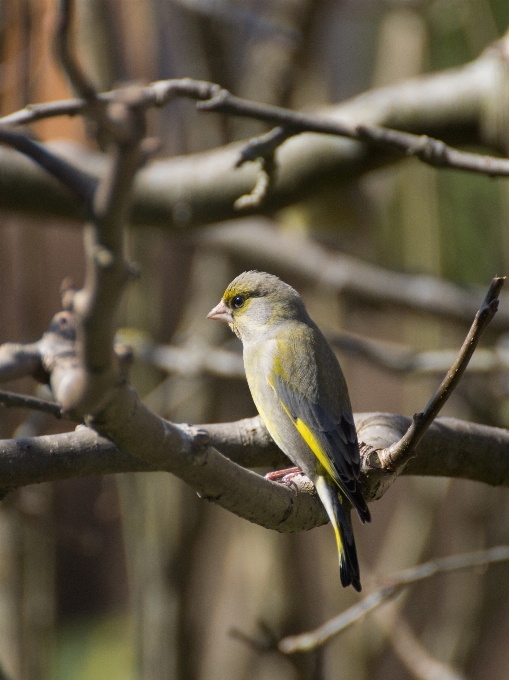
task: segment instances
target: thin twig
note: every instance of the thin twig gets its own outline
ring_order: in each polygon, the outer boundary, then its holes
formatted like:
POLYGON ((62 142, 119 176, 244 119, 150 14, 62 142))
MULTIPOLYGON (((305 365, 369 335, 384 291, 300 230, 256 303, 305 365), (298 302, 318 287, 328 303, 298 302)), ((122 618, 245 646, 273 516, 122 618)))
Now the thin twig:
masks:
POLYGON ((268 194, 274 175, 274 166, 271 162, 264 159, 259 159, 260 167, 258 173, 256 182, 253 188, 249 194, 244 194, 234 201, 234 206, 235 210, 246 210, 258 208, 262 205, 268 194))
POLYGON ((234 209, 240 210, 259 208, 267 197, 270 189, 276 179, 277 164, 275 158, 275 151, 280 145, 294 134, 289 128, 277 127, 268 132, 252 139, 242 148, 235 166, 240 167, 247 162, 257 161, 260 166, 255 185, 250 193, 240 196, 234 203, 234 209))
POLYGON ((509 160, 490 156, 460 151, 447 145, 443 141, 432 138, 426 135, 418 135, 374 125, 359 125, 357 129, 362 140, 373 142, 391 148, 398 148, 409 156, 415 156, 430 166, 442 168, 451 168, 483 174, 493 177, 509 175, 509 160))
POLYGON ((62 414, 60 406, 58 404, 46 400, 31 396, 18 394, 7 391, 0 391, 0 405, 9 408, 25 408, 49 413, 57 418, 61 418, 62 414))
POLYGON ((254 161, 260 158, 273 158, 275 149, 294 134, 289 128, 277 127, 264 134, 253 138, 241 149, 238 160, 235 166, 240 167, 247 162, 254 161))
POLYGON ((98 183, 96 178, 81 170, 67 161, 51 152, 46 147, 31 140, 24 135, 10 130, 0 128, 0 143, 9 145, 30 158, 54 177, 63 185, 74 192, 77 196, 88 204, 92 201, 98 183))
MULTIPOLYGON (((253 153, 262 158, 267 152, 267 143, 271 148, 271 154, 290 137, 305 132, 311 132, 335 135, 379 145, 399 151, 407 155, 414 155, 432 166, 465 170, 493 176, 509 176, 509 160, 489 156, 460 151, 434 138, 375 125, 358 124, 330 119, 317 115, 304 114, 280 107, 258 103, 236 97, 216 84, 184 78, 156 82, 144 87, 135 88, 138 94, 139 104, 144 108, 165 105, 180 96, 198 100, 197 107, 203 111, 211 111, 269 122, 277 126, 261 138, 254 138, 241 150, 241 159, 252 160, 253 153)), ((76 63, 70 56, 67 38, 59 40, 65 47, 63 54, 66 70, 75 88, 84 98, 31 105, 0 119, 0 125, 18 125, 60 115, 75 115, 88 112, 92 103, 103 105, 123 97, 123 89, 97 94, 76 63)), ((68 29, 68 20, 62 24, 68 29)), ((68 0, 61 0, 64 5, 68 4, 68 0)))
POLYGON ((495 277, 492 281, 485 298, 474 320, 455 362, 451 367, 446 376, 427 404, 423 411, 414 415, 411 425, 401 440, 386 450, 379 452, 380 461, 385 471, 395 471, 405 465, 414 454, 416 447, 431 424, 458 384, 483 333, 498 309, 498 297, 506 277, 495 277))
POLYGON ((89 102, 93 101, 96 96, 96 89, 81 68, 74 56, 71 46, 71 35, 74 4, 73 0, 59 0, 57 19, 57 24, 54 39, 55 49, 58 61, 60 62, 75 92, 89 102))
POLYGON ((249 634, 236 627, 232 627, 229 632, 229 636, 240 641, 260 653, 278 652, 278 639, 274 631, 269 628, 268 624, 261 619, 258 623, 259 635, 256 637, 249 634))
POLYGON ((283 638, 277 646, 283 653, 288 654, 311 651, 322 645, 357 621, 365 614, 372 611, 391 598, 396 596, 403 588, 441 573, 447 573, 463 569, 472 568, 509 560, 509 545, 504 545, 481 551, 461 554, 438 559, 407 569, 403 570, 383 579, 384 585, 363 599, 358 603, 314 630, 300 635, 283 638))

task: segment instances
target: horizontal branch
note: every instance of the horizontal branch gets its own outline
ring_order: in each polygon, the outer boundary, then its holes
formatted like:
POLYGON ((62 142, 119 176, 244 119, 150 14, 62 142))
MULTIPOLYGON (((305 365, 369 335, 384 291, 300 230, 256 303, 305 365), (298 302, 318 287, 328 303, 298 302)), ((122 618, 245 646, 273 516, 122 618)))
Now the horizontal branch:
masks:
MULTIPOLYGON (((346 354, 363 359, 375 366, 395 374, 416 376, 433 375, 442 375, 447 372, 457 356, 457 351, 448 349, 423 351, 417 351, 408 346, 398 343, 379 340, 361 335, 345 332, 329 332, 327 338, 331 345, 346 354)), ((505 348, 507 339, 504 333, 493 349, 483 348, 477 348, 467 367, 467 373, 485 374, 509 370, 509 357, 505 348)))
POLYGON ((182 375, 189 378, 207 374, 225 378, 245 380, 245 372, 241 353, 218 347, 213 347, 204 341, 192 347, 156 344, 152 342, 142 333, 137 333, 135 329, 125 329, 117 333, 117 339, 129 346, 134 352, 136 357, 172 374, 182 375))
MULTIPOLYGON (((166 372, 187 377, 194 377, 206 374, 229 379, 246 380, 241 352, 223 347, 213 347, 206 344, 197 348, 191 348, 178 345, 168 345, 156 344, 144 338, 142 332, 138 339, 136 329, 130 328, 116 336, 133 350, 136 357, 166 372)), ((445 375, 457 356, 457 350, 448 349, 438 350, 418 351, 406 345, 390 341, 384 341, 344 331, 340 332, 324 332, 330 344, 342 353, 362 359, 375 366, 391 373, 403 376, 409 375, 413 377, 445 375)), ((484 375, 509 370, 509 357, 506 346, 507 339, 505 333, 499 339, 494 348, 477 348, 468 365, 466 372, 484 375)))
MULTIPOLYGON (((480 289, 469 289, 428 275, 414 275, 396 272, 371 264, 356 257, 336 252, 331 252, 314 241, 305 237, 299 238, 280 231, 266 218, 246 218, 207 230, 199 236, 200 242, 227 252, 243 262, 247 268, 254 266, 266 269, 282 276, 298 277, 314 284, 322 285, 339 294, 347 294, 378 305, 386 304, 433 314, 449 319, 470 323, 477 312, 485 292, 480 289)), ((500 295, 501 307, 491 324, 492 328, 509 329, 509 294, 504 293, 500 295)))
POLYGON ((361 125, 357 129, 360 138, 388 146, 390 148, 398 148, 408 156, 414 156, 431 166, 439 168, 449 168, 467 171, 494 177, 503 177, 509 175, 509 161, 505 158, 500 158, 457 150, 447 145, 443 141, 431 138, 426 135, 418 135, 385 128, 381 126, 361 125))
MULTIPOLYGON (((309 529, 328 521, 311 484, 303 477, 295 478, 292 488, 272 482, 242 467, 284 467, 289 462, 270 438, 259 417, 232 423, 205 425, 194 428, 177 428, 177 435, 166 438, 166 458, 152 464, 120 451, 110 440, 83 426, 70 433, 15 440, 0 441, 0 476, 4 492, 29 484, 81 476, 124 472, 166 470, 175 474, 188 483, 202 496, 219 504, 242 517, 266 527, 280 531, 295 531, 309 529), (201 448, 192 439, 201 436, 201 448), (193 446, 198 446, 198 453, 193 453, 193 446), (204 441, 208 441, 209 447, 204 448, 204 441)), ((442 476, 475 480, 495 486, 509 486, 509 431, 448 418, 440 418, 434 422, 419 445, 418 456, 410 461, 404 471, 405 475, 442 476)), ((386 448, 401 438, 411 422, 411 418, 381 413, 357 414, 355 418, 360 440, 369 444, 374 450, 386 448)), ((371 452, 363 461, 363 481, 368 497, 373 498, 373 491, 369 489, 371 471, 378 475, 376 455, 371 452)))
MULTIPOLYGON (((462 67, 429 75, 368 92, 347 102, 323 109, 312 117, 288 112, 294 117, 301 116, 303 124, 319 123, 323 132, 328 124, 331 132, 358 135, 359 126, 380 126, 435 138, 449 144, 481 144, 498 152, 504 149, 504 141, 484 119, 487 111, 495 111, 503 105, 499 98, 500 80, 508 77, 504 69, 503 48, 488 50, 475 61, 462 67)), ((140 172, 135 185, 132 216, 134 223, 180 229, 236 217, 234 203, 241 196, 250 195, 259 175, 257 164, 246 163, 237 168, 244 142, 189 156, 155 162, 140 172)), ((287 205, 313 192, 325 183, 336 185, 404 157, 402 152, 374 146, 351 139, 306 133, 287 139, 276 151, 277 172, 263 207, 266 212, 287 205)), ((69 202, 48 178, 3 148, 0 152, 0 205, 12 209, 72 217, 79 216, 76 206, 69 202)), ((221 89, 212 84, 183 80, 157 83, 139 90, 138 106, 163 105, 177 96, 186 96, 219 102, 221 89)), ((70 103, 38 105, 0 120, 0 125, 29 122, 48 114, 86 112, 86 100, 74 100, 70 103)), ((105 157, 74 148, 71 158, 79 169, 93 168, 96 179, 100 178, 105 157)), ((267 116, 266 120, 277 121, 282 114, 278 111, 278 118, 267 116)), ((261 206, 252 206, 252 212, 259 211, 261 206)))

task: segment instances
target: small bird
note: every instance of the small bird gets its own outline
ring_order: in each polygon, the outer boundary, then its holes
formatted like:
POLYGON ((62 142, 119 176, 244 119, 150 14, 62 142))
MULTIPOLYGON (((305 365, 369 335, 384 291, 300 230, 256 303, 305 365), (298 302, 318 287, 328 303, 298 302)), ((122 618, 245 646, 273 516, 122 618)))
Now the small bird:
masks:
POLYGON ((297 291, 274 275, 256 271, 247 271, 235 278, 228 286, 219 304, 208 314, 208 318, 226 322, 243 343, 243 358, 248 383, 255 405, 271 436, 279 447, 313 482, 334 528, 339 554, 341 583, 345 587, 352 585, 357 591, 361 590, 359 568, 350 514, 351 506, 355 507, 363 523, 371 520, 359 479, 360 459, 358 442, 346 382, 335 354, 316 324, 311 320, 297 291))

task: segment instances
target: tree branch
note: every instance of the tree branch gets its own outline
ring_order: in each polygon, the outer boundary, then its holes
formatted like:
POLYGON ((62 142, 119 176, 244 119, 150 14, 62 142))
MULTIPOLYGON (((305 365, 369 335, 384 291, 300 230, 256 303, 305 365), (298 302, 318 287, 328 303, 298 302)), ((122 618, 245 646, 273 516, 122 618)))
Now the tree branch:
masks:
POLYGON ((395 471, 405 465, 415 454, 415 450, 427 429, 436 417, 458 384, 479 341, 484 331, 497 311, 499 303, 498 297, 506 277, 495 277, 490 285, 489 289, 469 331, 456 360, 449 370, 446 376, 422 412, 414 415, 412 424, 399 442, 379 454, 380 461, 384 469, 395 471))
POLYGON ((87 206, 91 203, 98 183, 96 178, 53 153, 46 147, 31 140, 24 135, 0 127, 0 143, 5 144, 15 149, 31 159, 63 185, 75 193, 78 198, 85 202, 87 206))
MULTIPOLYGON (((161 443, 154 434, 143 444, 153 456, 153 463, 140 445, 138 458, 121 450, 107 438, 82 425, 75 432, 24 439, 0 441, 0 476, 4 493, 29 484, 81 476, 124 472, 164 470, 175 474, 192 486, 202 496, 241 516, 265 527, 285 532, 310 529, 327 521, 323 508, 310 483, 303 477, 294 478, 295 485, 291 487, 274 483, 241 467, 284 467, 289 462, 270 438, 259 417, 238 422, 190 427, 168 425, 166 440, 161 443)), ((403 471, 405 475, 443 476, 481 481, 491 485, 509 487, 509 434, 506 430, 440 417, 432 425, 420 443, 418 456, 410 461, 403 471)), ((369 488, 369 471, 380 472, 371 451, 387 448, 404 434, 411 420, 402 416, 378 413, 355 415, 359 438, 370 445, 370 451, 363 459, 363 475, 369 498, 374 499, 378 487, 369 488)))
POLYGON ((408 586, 441 573, 446 573, 509 560, 509 546, 499 546, 488 550, 457 555, 437 559, 402 571, 383 579, 384 585, 341 614, 327 622, 313 631, 299 635, 283 638, 279 643, 278 647, 283 653, 288 654, 311 651, 322 645, 360 619, 364 614, 371 612, 396 595, 403 589, 408 586))
MULTIPOLYGON (((368 337, 347 332, 328 332, 326 336, 331 345, 344 353, 355 357, 364 359, 371 364, 395 374, 418 376, 443 374, 447 372, 457 356, 457 352, 449 349, 440 350, 418 351, 399 343, 378 340, 368 337)), ((506 336, 502 334, 494 349, 478 348, 472 357, 467 368, 468 373, 486 374, 509 370, 509 359, 505 350, 506 336)))
MULTIPOLYGON (((249 218, 216 227, 200 234, 200 242, 218 248, 231 254, 249 267, 254 263, 282 276, 296 276, 314 284, 322 285, 335 293, 349 295, 372 303, 393 305, 404 308, 436 315, 470 324, 478 309, 481 290, 470 290, 431 276, 406 274, 391 271, 349 255, 329 251, 314 241, 305 237, 297 238, 276 229, 274 224, 263 218, 249 218)), ((492 328, 509 328, 509 295, 501 294, 501 309, 493 321, 492 328)))
MULTIPOLYGON (((497 151, 504 150, 503 134, 487 123, 486 115, 503 105, 499 100, 500 80, 506 78, 502 42, 468 65, 371 91, 310 118, 324 131, 358 135, 359 126, 374 126, 395 129, 441 139, 446 143, 485 144, 497 151)), ((181 228, 235 217, 234 201, 243 195, 249 194, 256 183, 258 169, 247 165, 236 169, 239 154, 246 147, 243 143, 192 156, 154 163, 137 178, 133 207, 134 223, 181 228)), ((263 208, 269 211, 288 204, 313 192, 323 183, 336 184, 401 158, 401 151, 371 148, 358 141, 308 133, 291 137, 275 152, 278 172, 263 208)), ((39 175, 22 171, 25 167, 10 155, 2 152, 0 160, 3 170, 0 180, 0 205, 23 210, 45 210, 54 214, 77 215, 76 211, 39 175), (12 192, 14 174, 21 180, 12 192), (43 194, 51 190, 51 198, 43 194)), ((200 100, 213 98, 220 88, 212 84, 185 80, 159 82, 138 91, 139 106, 163 105, 177 96, 188 96, 200 100)), ((24 122, 62 113, 75 115, 80 110, 86 111, 88 104, 84 99, 36 106, 0 120, 0 124, 24 122)), ((300 122, 312 123, 305 115, 287 111, 284 116, 300 116, 300 122)), ((116 94, 97 95, 97 101, 114 101, 116 94)), ((261 105, 250 103, 253 107, 249 115, 256 114, 261 105)))
POLYGON ((9 408, 23 408, 36 410, 51 414, 57 418, 61 418, 62 414, 60 406, 52 402, 32 396, 18 394, 7 391, 0 391, 0 405, 9 408))
POLYGON ((54 43, 56 55, 74 90, 87 101, 92 102, 95 98, 96 94, 96 90, 83 71, 75 58, 73 53, 71 35, 74 4, 73 0, 59 0, 57 16, 57 24, 54 39, 54 43))
POLYGON ((493 177, 509 176, 509 161, 504 158, 500 158, 457 150, 449 146, 440 140, 431 138, 426 135, 416 135, 406 132, 388 129, 381 126, 360 125, 357 129, 359 138, 384 145, 390 148, 399 148, 408 156, 414 156, 432 167, 456 169, 483 174, 493 177))

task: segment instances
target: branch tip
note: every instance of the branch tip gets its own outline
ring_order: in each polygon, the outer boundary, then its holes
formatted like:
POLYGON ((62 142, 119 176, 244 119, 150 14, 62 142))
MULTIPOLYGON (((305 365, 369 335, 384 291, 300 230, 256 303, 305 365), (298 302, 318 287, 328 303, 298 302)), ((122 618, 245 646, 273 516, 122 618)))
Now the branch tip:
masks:
POLYGON ((465 340, 455 361, 442 382, 431 398, 423 411, 414 415, 410 426, 399 442, 394 444, 381 454, 384 469, 397 474, 415 454, 415 450, 425 433, 444 405, 458 384, 470 360, 485 329, 497 311, 499 302, 498 298, 505 281, 505 277, 494 277, 479 310, 476 315, 465 340))

